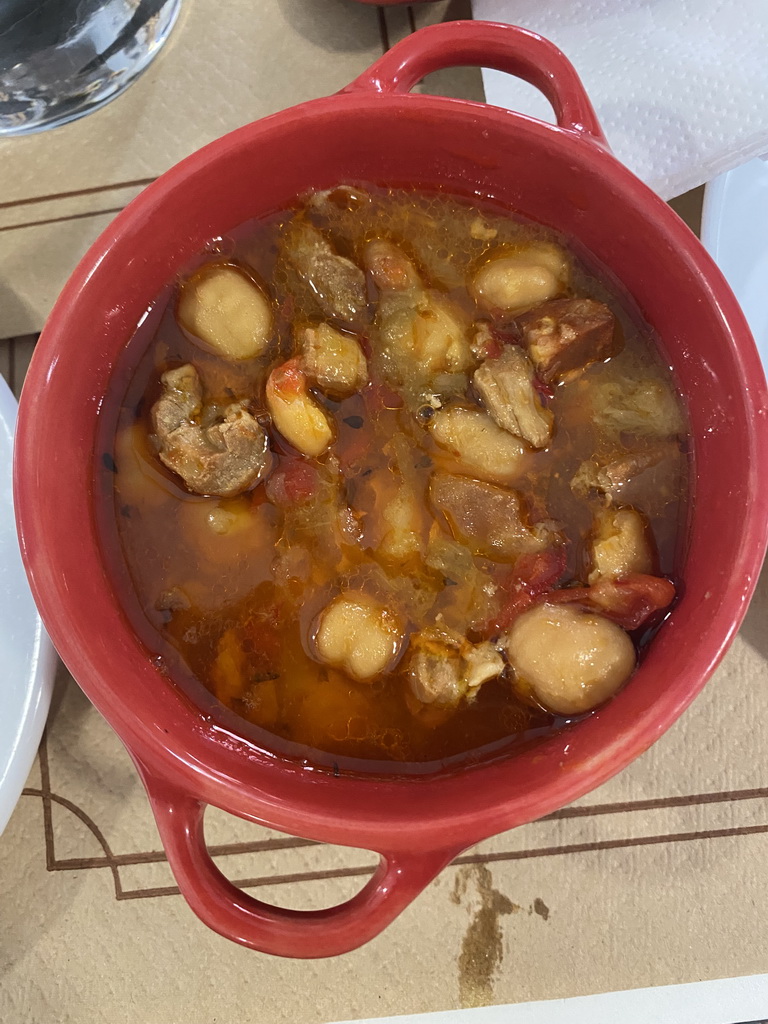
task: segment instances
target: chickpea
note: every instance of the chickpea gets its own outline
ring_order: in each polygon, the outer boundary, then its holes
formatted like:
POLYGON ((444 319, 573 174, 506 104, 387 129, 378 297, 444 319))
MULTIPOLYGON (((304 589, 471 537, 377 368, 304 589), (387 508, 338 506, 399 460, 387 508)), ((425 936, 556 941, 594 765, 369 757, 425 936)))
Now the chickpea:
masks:
POLYGON ((470 287, 471 294, 477 303, 486 309, 516 312, 537 305, 555 297, 562 289, 567 273, 567 265, 563 253, 554 246, 536 245, 515 254, 496 256, 481 266, 475 275, 470 287))
POLYGON ((486 481, 503 484, 508 483, 520 475, 524 464, 527 450, 522 441, 501 428, 485 413, 480 410, 456 405, 438 410, 429 422, 429 428, 436 443, 456 456, 460 468, 486 481))
POLYGON ((252 358, 263 354, 269 342, 272 328, 272 313, 269 300, 259 286, 240 268, 227 264, 213 264, 202 268, 182 285, 177 308, 177 318, 182 327, 203 342, 218 355, 234 361, 252 358))
POLYGON ((319 457, 334 440, 334 430, 329 416, 309 392, 307 377, 298 360, 293 359, 274 369, 269 376, 266 387, 266 404, 276 428, 290 444, 307 457, 319 457))
POLYGON ((519 679, 530 686, 541 704, 553 711, 565 715, 579 714, 588 711, 607 700, 626 682, 634 669, 636 657, 631 640, 621 628, 607 619, 569 605, 542 604, 521 615, 514 623, 504 639, 508 659, 519 679))
POLYGON ((346 672, 360 681, 370 680, 392 667, 401 649, 403 634, 400 623, 388 609, 363 593, 349 591, 340 595, 331 602, 319 616, 313 632, 315 651, 321 660, 346 672))
POLYGON ((617 509, 611 508, 600 512, 595 518, 591 543, 591 558, 592 568, 587 581, 592 584, 603 578, 619 578, 630 573, 651 573, 653 569, 653 554, 644 519, 634 508, 617 509))

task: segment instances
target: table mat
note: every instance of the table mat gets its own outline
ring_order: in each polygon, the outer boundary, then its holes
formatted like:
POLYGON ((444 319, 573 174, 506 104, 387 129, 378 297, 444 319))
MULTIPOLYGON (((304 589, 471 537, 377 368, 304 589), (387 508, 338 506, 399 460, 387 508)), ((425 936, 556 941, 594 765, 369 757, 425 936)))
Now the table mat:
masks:
MULTIPOLYGON (((147 71, 118 99, 82 119, 44 133, 0 140, 0 339, 40 330, 54 301, 80 257, 112 219, 139 191, 176 162, 219 136, 246 123, 295 104, 340 90, 366 68, 390 45, 418 27, 446 18, 471 17, 469 0, 381 10, 349 0, 241 0, 184 0, 180 16, 169 40, 147 71)), ((433 90, 481 99, 482 95, 479 70, 433 75, 433 90)))

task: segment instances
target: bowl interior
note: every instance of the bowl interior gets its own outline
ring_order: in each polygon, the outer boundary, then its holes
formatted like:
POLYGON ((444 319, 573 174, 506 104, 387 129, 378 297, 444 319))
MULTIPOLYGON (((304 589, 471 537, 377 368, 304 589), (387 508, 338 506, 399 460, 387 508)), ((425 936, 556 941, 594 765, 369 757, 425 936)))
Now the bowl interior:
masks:
POLYGON ((200 151, 153 184, 116 219, 86 256, 63 293, 41 338, 22 398, 17 467, 19 519, 29 572, 48 630, 76 678, 143 764, 233 812, 317 837, 379 846, 398 823, 446 842, 460 829, 469 841, 546 813, 597 785, 650 745, 696 696, 745 612, 765 547, 767 488, 756 470, 766 453, 764 380, 743 317, 718 272, 692 234, 658 198, 587 138, 492 108, 428 97, 383 97, 351 94, 314 102, 241 129, 200 151), (500 762, 417 780, 334 778, 260 750, 238 730, 217 725, 154 668, 121 614, 104 565, 92 508, 93 459, 102 403, 115 362, 157 295, 209 240, 256 216, 280 208, 306 190, 356 180, 482 195, 562 232, 612 273, 656 332, 688 405, 695 453, 693 496, 683 596, 629 686, 599 713, 531 750, 500 762), (45 392, 46 416, 37 415, 37 398, 45 392))

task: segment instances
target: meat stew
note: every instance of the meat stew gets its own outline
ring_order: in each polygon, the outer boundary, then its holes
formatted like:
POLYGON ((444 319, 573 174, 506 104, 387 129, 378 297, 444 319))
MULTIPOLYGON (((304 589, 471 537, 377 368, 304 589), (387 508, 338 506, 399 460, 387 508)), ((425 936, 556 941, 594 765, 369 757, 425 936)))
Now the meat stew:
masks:
POLYGON ((625 684, 672 603, 684 532, 688 471, 685 412, 650 332, 617 289, 593 273, 571 245, 553 233, 485 203, 410 191, 340 185, 217 240, 158 306, 153 329, 139 329, 117 380, 119 411, 104 441, 104 538, 126 594, 124 605, 135 629, 180 686, 202 684, 231 711, 317 762, 327 756, 397 763, 436 762, 504 750, 559 729, 598 706, 625 684))

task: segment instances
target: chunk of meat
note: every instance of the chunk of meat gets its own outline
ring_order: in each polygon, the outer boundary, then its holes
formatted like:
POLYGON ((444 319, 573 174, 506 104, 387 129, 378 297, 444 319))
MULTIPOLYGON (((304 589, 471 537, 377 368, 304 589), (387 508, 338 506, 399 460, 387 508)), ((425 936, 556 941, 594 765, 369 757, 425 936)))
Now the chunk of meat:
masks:
POLYGON ((443 513, 454 537, 467 546, 474 554, 500 561, 512 561, 522 554, 542 550, 552 539, 545 529, 531 528, 528 523, 522 496, 517 492, 466 477, 437 471, 431 478, 429 496, 433 509, 443 513))
POLYGON ((527 450, 522 441, 503 430, 485 413, 480 410, 456 405, 438 410, 430 420, 428 426, 433 438, 439 446, 451 453, 458 469, 490 482, 505 484, 512 482, 520 476, 525 467, 527 450))
POLYGON ((273 465, 267 435, 242 402, 232 403, 224 409, 223 420, 205 428, 200 423, 203 406, 202 386, 196 369, 190 363, 162 374, 163 393, 153 407, 152 418, 161 461, 182 478, 189 489, 198 494, 233 496, 249 490, 268 474, 273 465))
POLYGON ((637 573, 632 573, 620 579, 602 578, 589 587, 567 588, 555 591, 547 596, 547 602, 562 604, 579 604, 588 609, 598 612, 629 631, 645 625, 655 614, 669 607, 675 598, 676 591, 674 585, 665 578, 637 573))
POLYGON ((346 672, 359 681, 370 680, 394 667, 402 645, 403 631, 396 615, 364 593, 348 591, 338 596, 321 612, 313 631, 315 651, 321 660, 346 672))
POLYGON ((524 343, 538 375, 547 383, 566 378, 570 379, 593 362, 603 360, 616 353, 619 346, 619 337, 616 319, 610 309, 604 304, 595 300, 582 298, 571 298, 554 300, 536 307, 517 319, 524 343))
POLYGON ((331 419, 309 391, 307 377, 298 359, 292 359, 273 370, 267 381, 265 394, 267 407, 277 430, 290 444, 305 456, 316 458, 322 454, 334 440, 335 434, 331 419))
POLYGON ((483 683, 500 675, 504 670, 504 663, 498 651, 488 641, 475 646, 459 633, 442 627, 429 627, 412 636, 410 646, 411 653, 408 665, 408 680, 412 693, 421 703, 442 706, 454 706, 465 698, 472 701, 483 683))
POLYGON ((618 434, 624 432, 646 437, 670 438, 682 433, 685 429, 682 413, 672 388, 663 379, 624 377, 625 378, 591 381, 586 397, 591 407, 593 420, 598 426, 618 434))
POLYGON ((296 219, 290 226, 285 236, 284 249, 286 257, 301 278, 310 288, 320 308, 325 315, 351 323, 358 321, 363 317, 367 309, 367 297, 364 273, 353 261, 339 254, 329 240, 316 227, 301 219, 296 219))
POLYGON ((570 487, 578 497, 586 497, 593 491, 603 494, 613 499, 617 498, 625 487, 643 472, 653 467, 672 452, 667 445, 656 445, 635 451, 628 451, 606 460, 590 459, 581 463, 571 481, 570 487))
POLYGON ((497 358, 487 359, 473 374, 473 384, 491 418, 503 429, 525 440, 533 447, 539 449, 546 447, 552 437, 553 415, 543 404, 541 398, 534 385, 535 374, 531 362, 519 347, 507 346, 497 358))
POLYGON ((599 510, 594 517, 590 545, 591 570, 587 581, 592 584, 603 578, 615 579, 632 573, 651 574, 654 563, 654 553, 647 525, 642 515, 633 508, 611 508, 599 510))
POLYGON ((211 263, 202 267, 181 285, 176 310, 177 319, 184 329, 202 341, 217 354, 228 360, 239 360, 257 357, 264 353, 271 338, 273 319, 270 301, 264 291, 243 268, 231 263, 211 263))
POLYGON ((581 714, 601 704, 614 694, 631 677, 636 661, 634 646, 624 630, 604 617, 572 607, 546 603, 535 607, 519 616, 504 639, 507 656, 519 683, 531 690, 539 703, 551 711, 565 715, 581 714))
POLYGON ((320 390, 335 397, 348 396, 362 389, 368 382, 368 368, 366 358, 357 338, 339 331, 324 322, 316 326, 304 328, 300 333, 300 343, 303 363, 307 374, 317 385, 320 390))
POLYGON ((456 374, 467 370, 474 362, 468 339, 468 321, 462 311, 444 295, 426 287, 416 267, 400 248, 387 241, 379 239, 368 243, 365 250, 365 263, 379 291, 377 324, 380 335, 380 350, 383 371, 389 383, 395 386, 416 382, 426 386, 437 374, 456 374))
POLYGON ((513 253, 491 254, 491 258, 478 269, 469 286, 470 294, 479 305, 493 313, 516 313, 553 298, 561 293, 568 277, 568 262, 565 252, 554 245, 543 243, 535 243, 524 249, 513 253))

